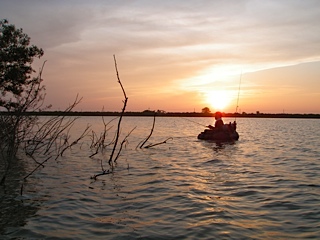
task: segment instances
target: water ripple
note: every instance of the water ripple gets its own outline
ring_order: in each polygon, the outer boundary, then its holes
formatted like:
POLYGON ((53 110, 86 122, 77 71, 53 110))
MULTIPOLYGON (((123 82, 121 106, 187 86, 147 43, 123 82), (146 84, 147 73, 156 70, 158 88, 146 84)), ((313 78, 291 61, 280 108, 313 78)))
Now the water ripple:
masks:
MULTIPOLYGON (((100 171, 100 155, 95 160, 88 158, 87 149, 75 147, 58 162, 51 162, 32 177, 26 185, 24 197, 1 195, 1 218, 0 233, 4 239, 167 239, 319 239, 320 234, 319 185, 320 156, 319 147, 320 124, 318 120, 239 119, 240 140, 236 143, 218 145, 212 142, 197 141, 196 136, 202 129, 191 128, 183 121, 176 118, 163 118, 158 120, 155 133, 152 141, 157 142, 170 135, 174 140, 167 144, 148 150, 144 149, 126 148, 119 160, 113 174, 102 176, 96 181, 90 180, 90 176, 100 171), (7 214, 14 216, 10 219, 7 214)), ((130 129, 137 125, 136 136, 132 135, 131 142, 134 146, 145 137, 150 118, 124 118, 124 128, 130 129)), ((200 118, 196 120, 207 125, 208 118, 200 118)), ((11 189, 18 189, 18 183, 11 189)), ((83 127, 87 123, 83 119, 83 127)))

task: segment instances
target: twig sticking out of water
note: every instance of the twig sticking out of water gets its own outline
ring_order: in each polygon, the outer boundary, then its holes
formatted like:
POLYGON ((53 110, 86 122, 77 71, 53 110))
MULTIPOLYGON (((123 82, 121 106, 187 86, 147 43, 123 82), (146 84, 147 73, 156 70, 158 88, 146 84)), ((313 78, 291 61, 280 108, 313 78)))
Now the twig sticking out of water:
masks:
POLYGON ((88 124, 87 126, 81 135, 75 140, 70 144, 69 144, 62 149, 61 152, 59 149, 60 155, 61 156, 63 156, 63 154, 67 149, 71 149, 71 147, 77 144, 78 144, 78 142, 86 136, 88 131, 90 127, 88 124))
POLYGON ((127 139, 130 135, 135 129, 136 127, 132 129, 123 140, 121 143, 120 148, 117 155, 114 160, 115 164, 117 160, 120 155, 120 153, 123 147, 124 143, 128 143, 128 140, 127 139))
POLYGON ((157 143, 153 144, 150 144, 144 147, 145 148, 149 148, 159 145, 167 143, 168 140, 174 140, 172 139, 174 138, 170 137, 168 138, 162 142, 157 143))
POLYGON ((123 106, 119 119, 116 133, 112 151, 108 162, 111 168, 109 170, 105 170, 103 164, 102 160, 101 162, 101 166, 102 172, 91 177, 91 179, 92 179, 96 180, 98 176, 100 176, 108 174, 113 173, 114 170, 113 163, 116 163, 117 160, 120 155, 121 152, 124 144, 128 142, 128 140, 127 139, 135 128, 131 130, 123 140, 120 145, 119 151, 118 152, 116 156, 114 158, 115 151, 117 147, 119 139, 122 118, 124 114, 126 107, 128 99, 128 98, 125 91, 120 79, 115 55, 113 55, 114 59, 115 67, 118 83, 119 83, 123 93, 124 97, 123 106))
MULTIPOLYGON (((52 158, 58 159, 66 150, 79 143, 79 141, 85 137, 90 127, 88 125, 79 137, 71 143, 69 143, 70 136, 69 133, 74 123, 77 118, 69 119, 63 115, 53 117, 46 121, 42 123, 34 133, 32 138, 27 140, 25 143, 24 149, 27 156, 34 160, 37 165, 33 170, 24 177, 21 186, 20 193, 22 196, 24 187, 24 183, 35 171, 41 167, 44 167, 44 164, 52 158), (40 156, 47 156, 46 159, 40 162, 35 159, 40 156)), ((72 110, 80 101, 77 96, 75 100, 64 112, 71 112, 72 110)))
POLYGON ((24 186, 24 182, 26 181, 28 177, 32 175, 40 166, 44 167, 44 163, 45 163, 53 157, 51 156, 50 156, 45 159, 45 160, 38 164, 39 165, 32 170, 32 171, 23 178, 23 181, 20 188, 20 195, 24 194, 23 193, 24 186))
POLYGON ((96 151, 89 156, 91 158, 100 152, 98 151, 100 150, 103 152, 106 147, 114 143, 114 141, 115 135, 111 142, 107 144, 105 144, 107 133, 112 127, 112 126, 108 128, 107 127, 111 122, 117 118, 118 117, 111 119, 107 124, 104 120, 104 118, 102 115, 102 120, 104 125, 104 129, 99 138, 98 138, 96 133, 93 130, 92 132, 92 136, 91 138, 92 142, 90 148, 95 150, 96 151))
POLYGON ((113 55, 114 59, 115 66, 118 82, 120 85, 124 96, 124 100, 123 103, 124 103, 121 114, 119 119, 118 124, 115 141, 114 144, 111 155, 110 156, 108 164, 111 165, 113 160, 113 156, 118 143, 120 132, 120 128, 123 115, 125 111, 128 99, 127 95, 126 94, 120 79, 118 71, 116 59, 115 55, 113 55))
MULTIPOLYGON (((57 157, 61 153, 61 149, 65 146, 69 146, 68 141, 69 137, 69 130, 77 119, 78 118, 69 119, 63 114, 62 115, 53 117, 41 124, 38 128, 30 140, 29 138, 25 143, 24 150, 28 156, 32 156, 35 154, 51 155, 56 153, 57 157), (68 132, 64 135, 65 130, 68 132), (59 139, 60 143, 57 143, 59 139)), ((64 112, 64 113, 71 112, 76 105, 80 103, 81 99, 79 100, 77 95, 75 100, 64 112)))
POLYGON ((150 138, 153 133, 155 125, 156 113, 154 115, 152 128, 151 129, 150 133, 146 139, 142 142, 142 141, 138 144, 136 148, 139 147, 140 149, 143 148, 149 148, 159 145, 166 143, 167 143, 167 141, 171 139, 172 140, 174 139, 171 137, 168 138, 162 142, 157 143, 153 144, 151 144, 144 146, 146 143, 150 138))
POLYGON ((148 136, 143 142, 140 146, 139 148, 141 149, 147 141, 148 141, 152 134, 154 129, 155 123, 156 114, 155 112, 153 120, 153 124, 149 135, 148 136))

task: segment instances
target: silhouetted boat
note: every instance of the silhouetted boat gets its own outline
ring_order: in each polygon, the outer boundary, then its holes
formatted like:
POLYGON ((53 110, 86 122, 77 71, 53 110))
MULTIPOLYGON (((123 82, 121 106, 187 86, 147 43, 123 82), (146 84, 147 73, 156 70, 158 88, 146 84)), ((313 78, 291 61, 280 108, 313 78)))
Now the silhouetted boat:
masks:
POLYGON ((198 135, 198 139, 204 140, 223 141, 234 141, 239 139, 239 135, 237 131, 236 130, 236 122, 232 123, 226 124, 224 124, 223 128, 218 130, 216 129, 206 129, 198 135))

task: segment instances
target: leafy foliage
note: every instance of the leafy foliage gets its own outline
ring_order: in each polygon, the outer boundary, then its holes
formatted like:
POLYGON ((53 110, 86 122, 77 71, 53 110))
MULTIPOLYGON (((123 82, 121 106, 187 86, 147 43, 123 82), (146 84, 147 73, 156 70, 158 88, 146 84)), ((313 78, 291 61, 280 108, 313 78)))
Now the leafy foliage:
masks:
POLYGON ((30 39, 27 34, 23 33, 22 29, 18 29, 6 20, 0 20, 0 94, 0 107, 3 107, 9 111, 19 107, 19 97, 25 92, 30 92, 30 87, 40 83, 41 79, 37 78, 32 78, 32 74, 34 71, 31 65, 35 58, 39 58, 43 56, 43 50, 33 45, 30 46, 30 39))

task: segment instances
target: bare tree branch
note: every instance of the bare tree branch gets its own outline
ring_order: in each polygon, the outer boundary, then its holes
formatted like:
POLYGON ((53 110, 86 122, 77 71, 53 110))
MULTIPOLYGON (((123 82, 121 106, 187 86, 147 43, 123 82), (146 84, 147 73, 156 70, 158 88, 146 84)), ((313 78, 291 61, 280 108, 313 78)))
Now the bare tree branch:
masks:
POLYGON ((122 149, 124 143, 127 142, 127 139, 130 135, 136 128, 135 126, 127 135, 123 140, 121 143, 120 148, 117 155, 114 160, 114 162, 116 162, 119 156, 122 149))
MULTIPOLYGON (((123 106, 118 122, 118 124, 112 151, 108 162, 110 166, 110 170, 105 170, 101 160, 101 166, 102 172, 91 177, 91 179, 92 179, 96 180, 98 176, 109 174, 114 172, 114 168, 113 163, 116 163, 117 160, 120 155, 121 152, 124 144, 128 142, 127 138, 128 138, 135 128, 131 130, 123 140, 120 145, 120 147, 117 154, 115 158, 113 159, 118 143, 119 140, 121 123, 126 107, 128 99, 123 86, 120 79, 115 55, 113 55, 114 59, 115 67, 117 78, 122 90, 124 97, 123 106)), ((92 156, 96 154, 95 152, 94 154, 90 156, 92 156)), ((94 135, 93 138, 91 139, 94 139, 94 135)))
POLYGON ((127 97, 124 89, 119 76, 117 65, 116 59, 115 55, 113 55, 114 59, 116 72, 117 76, 118 82, 120 85, 123 92, 124 98, 124 103, 120 117, 118 123, 117 131, 114 145, 112 151, 112 152, 109 159, 109 164, 111 164, 113 160, 113 156, 118 143, 121 123, 123 115, 125 111, 128 99, 128 97, 127 97))
POLYGON ((172 139, 174 138, 170 137, 168 138, 162 142, 161 142, 154 144, 150 144, 146 146, 145 147, 145 148, 149 148, 159 145, 167 143, 168 140, 174 140, 172 139))
MULTIPOLYGON (((136 148, 138 147, 141 149, 146 143, 150 138, 154 130, 155 124, 156 112, 154 115, 152 128, 151 129, 150 133, 147 138, 143 141, 142 145, 141 143, 142 141, 138 144, 136 148), (140 144, 140 147, 139 146, 140 144)), ((162 142, 157 143, 153 144, 150 144, 144 147, 145 148, 149 148, 162 144, 167 143, 168 139, 169 140, 174 138, 170 137, 168 138, 162 142)))
POLYGON ((140 150, 144 145, 147 141, 148 141, 152 134, 154 129, 155 124, 156 112, 154 115, 152 128, 151 129, 150 133, 143 143, 140 145, 140 150))

